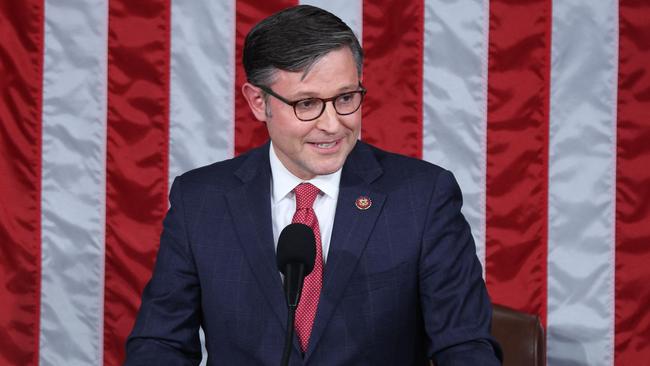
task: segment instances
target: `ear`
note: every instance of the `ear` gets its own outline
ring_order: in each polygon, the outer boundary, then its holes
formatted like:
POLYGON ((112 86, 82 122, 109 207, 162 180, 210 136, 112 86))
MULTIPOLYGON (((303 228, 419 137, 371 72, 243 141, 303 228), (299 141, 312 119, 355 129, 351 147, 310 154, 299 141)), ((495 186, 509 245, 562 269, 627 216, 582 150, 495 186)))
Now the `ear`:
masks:
POLYGON ((267 120, 266 109, 266 104, 263 92, 261 89, 247 82, 242 87, 242 93, 256 119, 263 122, 267 120))

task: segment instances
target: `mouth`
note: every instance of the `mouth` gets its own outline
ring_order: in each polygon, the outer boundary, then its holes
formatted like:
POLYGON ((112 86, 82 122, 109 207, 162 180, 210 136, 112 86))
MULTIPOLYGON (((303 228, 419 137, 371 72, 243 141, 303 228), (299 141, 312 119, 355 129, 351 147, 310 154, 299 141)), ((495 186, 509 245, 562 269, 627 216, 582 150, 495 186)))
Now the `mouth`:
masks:
POLYGON ((335 140, 334 142, 322 143, 315 143, 316 147, 321 148, 330 148, 334 146, 337 142, 335 140))
POLYGON ((337 149, 340 144, 341 140, 342 139, 337 139, 339 140, 320 142, 311 142, 309 143, 319 151, 324 152, 331 152, 337 149))

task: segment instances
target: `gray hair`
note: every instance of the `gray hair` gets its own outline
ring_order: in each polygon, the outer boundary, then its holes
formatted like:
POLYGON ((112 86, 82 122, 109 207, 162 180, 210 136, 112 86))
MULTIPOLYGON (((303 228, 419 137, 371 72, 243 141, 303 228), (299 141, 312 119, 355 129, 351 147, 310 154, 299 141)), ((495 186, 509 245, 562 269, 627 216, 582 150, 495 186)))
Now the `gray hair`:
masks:
POLYGON ((358 40, 351 29, 339 18, 333 14, 317 7, 306 5, 301 5, 282 10, 256 24, 246 37, 243 50, 243 63, 248 80, 251 84, 269 87, 277 70, 296 72, 302 71, 306 73, 323 56, 332 51, 345 47, 349 47, 355 60, 358 75, 361 76, 363 64, 363 52, 358 40))

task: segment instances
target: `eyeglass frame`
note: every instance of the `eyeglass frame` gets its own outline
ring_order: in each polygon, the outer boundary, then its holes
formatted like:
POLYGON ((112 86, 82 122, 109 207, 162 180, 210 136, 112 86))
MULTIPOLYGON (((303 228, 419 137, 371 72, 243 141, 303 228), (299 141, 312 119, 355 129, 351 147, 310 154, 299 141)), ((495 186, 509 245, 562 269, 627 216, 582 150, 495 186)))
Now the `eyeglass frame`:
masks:
POLYGON ((359 110, 363 102, 367 89, 366 90, 360 82, 358 85, 359 89, 352 91, 345 92, 329 98, 324 98, 312 97, 304 98, 294 101, 290 101, 274 92, 271 88, 260 85, 254 85, 266 93, 272 96, 293 108, 294 114, 299 121, 308 122, 318 119, 323 113, 326 107, 327 102, 332 102, 332 104, 336 113, 343 116, 353 114, 359 110), (321 110, 316 117, 309 119, 303 119, 298 117, 298 113, 296 110, 296 105, 300 102, 311 99, 321 100, 322 104, 321 110), (347 113, 341 113, 338 111, 334 102, 338 98, 344 95, 353 93, 361 93, 361 99, 358 106, 354 111, 347 113))

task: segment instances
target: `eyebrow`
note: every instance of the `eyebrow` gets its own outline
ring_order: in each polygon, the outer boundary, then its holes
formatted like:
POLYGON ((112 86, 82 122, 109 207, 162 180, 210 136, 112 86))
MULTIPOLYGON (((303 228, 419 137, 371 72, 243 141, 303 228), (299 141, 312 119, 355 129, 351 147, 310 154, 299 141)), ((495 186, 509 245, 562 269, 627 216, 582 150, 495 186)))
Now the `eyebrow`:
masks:
MULTIPOLYGON (((290 100, 298 100, 310 98, 320 98, 317 92, 308 91, 304 92, 299 92, 287 98, 290 100)), ((333 96, 340 94, 357 90, 359 86, 359 83, 353 85, 349 85, 342 87, 337 90, 336 94, 332 95, 333 96)), ((324 98, 330 97, 329 95, 324 98)))

